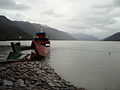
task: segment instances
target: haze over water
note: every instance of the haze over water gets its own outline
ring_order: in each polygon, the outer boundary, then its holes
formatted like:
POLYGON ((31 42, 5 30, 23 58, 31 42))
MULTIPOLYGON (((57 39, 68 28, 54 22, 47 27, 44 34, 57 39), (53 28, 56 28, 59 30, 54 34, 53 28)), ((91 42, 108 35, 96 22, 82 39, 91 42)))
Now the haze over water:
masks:
MULTIPOLYGON (((120 49, 120 42, 109 42, 103 41, 105 42, 99 41, 52 41, 51 44, 51 50, 50 57, 47 59, 50 64, 65 80, 69 81, 73 84, 80 87, 84 87, 88 89, 89 90, 120 90, 120 49)), ((3 48, 4 47, 0 47, 0 58, 4 58, 6 52, 7 53, 8 53, 10 49, 9 47, 3 48)), ((30 42, 26 42, 26 45, 30 45, 30 42)), ((2 44, 0 41, 0 45, 2 44)))

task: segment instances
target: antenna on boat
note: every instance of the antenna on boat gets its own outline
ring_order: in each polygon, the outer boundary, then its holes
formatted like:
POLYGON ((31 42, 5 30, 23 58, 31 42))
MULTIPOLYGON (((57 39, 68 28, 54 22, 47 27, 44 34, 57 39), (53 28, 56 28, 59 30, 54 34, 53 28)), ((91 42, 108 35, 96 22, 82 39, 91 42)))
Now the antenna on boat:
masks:
POLYGON ((20 35, 19 38, 19 43, 22 37, 20 35))
POLYGON ((43 29, 41 28, 36 31, 38 32, 43 32, 43 29))
POLYGON ((40 28, 40 32, 43 32, 43 30, 44 29, 40 28))
POLYGON ((41 28, 37 30, 39 31, 37 32, 43 32, 43 29, 41 28))

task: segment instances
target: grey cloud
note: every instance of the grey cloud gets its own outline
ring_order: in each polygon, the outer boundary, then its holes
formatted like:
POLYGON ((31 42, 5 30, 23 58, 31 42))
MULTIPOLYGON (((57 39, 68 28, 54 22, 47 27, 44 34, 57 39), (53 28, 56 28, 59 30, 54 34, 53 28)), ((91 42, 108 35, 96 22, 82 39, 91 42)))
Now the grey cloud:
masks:
POLYGON ((114 4, 118 6, 120 6, 120 0, 114 0, 114 4))
POLYGON ((107 25, 116 23, 116 21, 112 18, 114 17, 109 16, 105 15, 107 16, 104 15, 103 16, 95 17, 91 17, 87 19, 86 20, 86 24, 88 24, 92 26, 99 27, 105 27, 107 25))
POLYGON ((69 27, 77 29, 81 29, 80 28, 82 29, 95 27, 96 28, 106 27, 108 25, 115 24, 116 22, 113 18, 115 17, 113 16, 112 16, 108 14, 108 15, 104 13, 99 15, 99 14, 96 13, 91 16, 87 16, 89 15, 83 17, 82 20, 78 18, 74 17, 76 18, 72 19, 68 20, 70 23, 71 21, 76 23, 72 23, 70 26, 69 24, 69 27))
POLYGON ((112 0, 114 1, 108 4, 102 5, 95 5, 92 7, 96 8, 100 9, 99 8, 103 9, 103 8, 107 10, 111 10, 115 8, 119 8, 120 6, 120 0, 112 0))
POLYGON ((95 6, 97 5, 93 6, 94 11, 93 16, 93 17, 86 18, 87 23, 85 24, 88 24, 94 27, 98 28, 102 30, 110 31, 114 31, 116 29, 112 28, 113 29, 106 27, 110 25, 117 24, 117 20, 115 20, 116 17, 120 17, 119 10, 120 12, 120 0, 114 0, 113 2, 105 5, 103 5, 95 6))
POLYGON ((95 18, 93 18, 93 17, 88 19, 88 22, 86 22, 86 25, 90 25, 92 29, 93 28, 96 28, 101 30, 102 32, 102 30, 105 31, 112 31, 114 30, 107 27, 107 26, 111 25, 116 24, 116 20, 112 19, 115 17, 107 16, 108 15, 105 16, 104 14, 103 16, 95 18))
POLYGON ((18 4, 14 1, 16 0, 0 0, 0 8, 3 9, 12 10, 10 9, 15 10, 21 10, 28 9, 30 7, 23 5, 25 4, 18 4))
POLYGON ((108 35, 117 31, 116 27, 111 28, 111 27, 108 26, 115 25, 117 24, 116 20, 114 20, 115 15, 114 17, 114 15, 110 15, 108 11, 108 13, 105 13, 103 10, 103 13, 101 9, 100 13, 98 9, 93 9, 96 11, 92 12, 91 11, 92 15, 87 13, 86 14, 86 15, 81 18, 80 19, 78 14, 78 16, 73 18, 68 21, 70 23, 66 26, 69 28, 73 28, 72 29, 77 31, 78 32, 84 32, 92 35, 96 35, 96 37, 100 37, 98 38, 104 37, 108 35))
POLYGON ((41 12, 41 14, 50 16, 59 18, 63 16, 63 15, 58 14, 53 10, 46 10, 48 11, 41 12))
POLYGON ((69 28, 78 29, 82 29, 91 28, 87 26, 75 25, 71 26, 73 25, 69 26, 69 28))
POLYGON ((50 10, 42 12, 42 14, 47 15, 56 15, 56 14, 53 10, 50 10))

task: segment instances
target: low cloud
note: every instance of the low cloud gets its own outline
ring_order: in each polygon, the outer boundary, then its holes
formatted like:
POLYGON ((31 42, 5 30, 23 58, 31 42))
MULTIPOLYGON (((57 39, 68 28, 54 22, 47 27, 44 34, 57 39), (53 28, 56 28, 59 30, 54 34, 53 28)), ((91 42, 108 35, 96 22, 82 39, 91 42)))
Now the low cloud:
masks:
POLYGON ((23 4, 19 4, 14 0, 0 0, 0 7, 1 9, 12 10, 22 10, 30 8, 29 7, 23 4))
POLYGON ((115 0, 114 3, 116 5, 120 7, 120 0, 115 0))
POLYGON ((110 9, 111 10, 116 8, 120 8, 120 0, 114 0, 110 3, 109 3, 101 5, 94 5, 94 9, 95 8, 101 9, 99 8, 103 9, 107 9, 105 10, 110 9))
POLYGON ((59 18, 63 16, 63 15, 58 14, 53 10, 49 10, 41 12, 42 15, 50 16, 59 18))

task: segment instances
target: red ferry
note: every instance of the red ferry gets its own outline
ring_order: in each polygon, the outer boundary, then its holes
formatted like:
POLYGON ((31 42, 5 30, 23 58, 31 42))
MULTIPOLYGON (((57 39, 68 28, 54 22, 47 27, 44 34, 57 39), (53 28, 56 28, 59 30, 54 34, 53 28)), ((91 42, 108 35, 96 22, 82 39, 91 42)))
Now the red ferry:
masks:
POLYGON ((11 42, 12 52, 11 51, 7 58, 8 59, 10 59, 7 61, 12 61, 27 60, 25 59, 29 60, 33 60, 35 58, 41 58, 45 57, 49 54, 50 50, 50 42, 45 32, 41 31, 42 32, 37 32, 34 39, 33 40, 31 44, 31 46, 27 47, 29 46, 23 47, 25 46, 21 46, 20 42, 14 43, 16 42, 11 42))
POLYGON ((35 50, 36 54, 41 56, 44 57, 50 52, 50 42, 48 38, 47 37, 45 32, 37 32, 35 37, 33 41, 32 40, 31 48, 32 46, 35 50))

